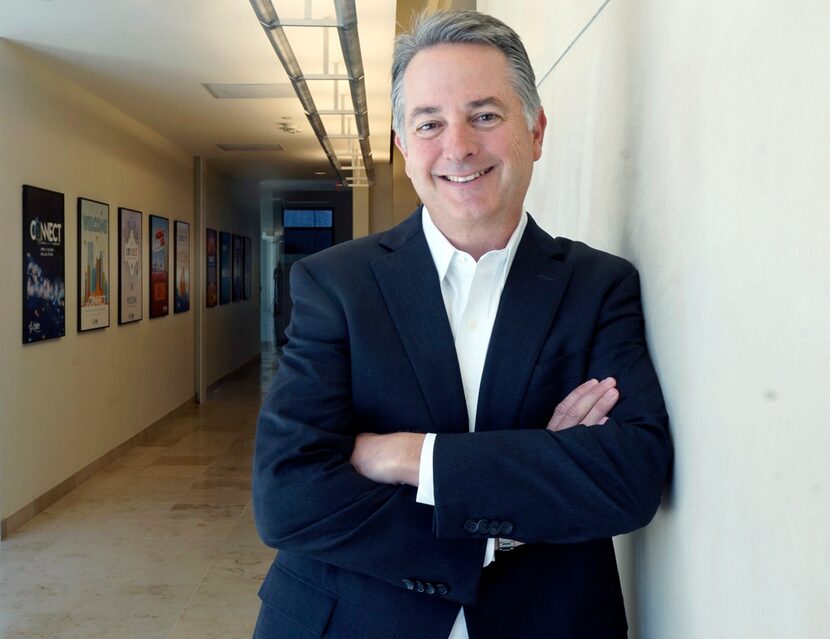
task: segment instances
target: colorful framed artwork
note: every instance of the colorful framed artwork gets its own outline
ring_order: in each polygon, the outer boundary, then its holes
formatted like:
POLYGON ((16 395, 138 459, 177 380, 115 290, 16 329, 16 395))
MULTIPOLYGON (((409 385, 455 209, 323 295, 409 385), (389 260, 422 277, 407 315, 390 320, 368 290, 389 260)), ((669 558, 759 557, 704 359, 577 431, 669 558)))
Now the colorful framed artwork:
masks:
POLYGON ((232 301, 238 301, 242 299, 243 256, 242 253, 242 237, 237 235, 233 235, 232 244, 232 301))
POLYGON ((217 305, 218 301, 218 275, 217 252, 217 231, 208 228, 206 231, 206 292, 206 307, 212 307, 217 305))
POLYGON ((29 344, 65 336, 65 271, 64 194, 24 184, 22 195, 22 302, 22 344, 29 344))
POLYGON ((149 313, 151 318, 167 316, 169 312, 169 219, 160 216, 149 215, 150 270, 150 300, 149 313))
POLYGON ((110 292, 109 227, 109 204, 78 197, 78 332, 107 328, 110 323, 110 292))
POLYGON ((252 240, 248 237, 243 237, 243 260, 244 264, 243 279, 243 295, 244 299, 250 299, 252 294, 252 240))
POLYGON ((219 300, 220 304, 228 304, 231 300, 231 241, 230 234, 225 232, 220 232, 220 298, 219 300))
POLYGON ((143 316, 142 273, 142 244, 143 240, 142 229, 142 212, 121 207, 118 210, 118 234, 119 238, 118 255, 119 272, 118 285, 118 297, 119 301, 118 324, 126 324, 141 320, 143 316))
POLYGON ((190 224, 182 221, 174 221, 175 242, 174 247, 174 313, 187 312, 190 308, 190 224))

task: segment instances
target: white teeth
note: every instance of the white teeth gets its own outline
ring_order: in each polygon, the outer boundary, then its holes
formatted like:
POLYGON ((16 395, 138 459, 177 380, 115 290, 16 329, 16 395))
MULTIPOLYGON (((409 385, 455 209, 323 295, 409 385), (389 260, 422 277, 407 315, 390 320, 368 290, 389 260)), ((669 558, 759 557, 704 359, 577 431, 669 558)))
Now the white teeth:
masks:
POLYGON ((450 181, 456 183, 464 183, 469 182, 485 174, 488 170, 483 170, 476 173, 472 174, 468 176, 461 177, 457 176, 452 176, 448 175, 444 177, 450 181))

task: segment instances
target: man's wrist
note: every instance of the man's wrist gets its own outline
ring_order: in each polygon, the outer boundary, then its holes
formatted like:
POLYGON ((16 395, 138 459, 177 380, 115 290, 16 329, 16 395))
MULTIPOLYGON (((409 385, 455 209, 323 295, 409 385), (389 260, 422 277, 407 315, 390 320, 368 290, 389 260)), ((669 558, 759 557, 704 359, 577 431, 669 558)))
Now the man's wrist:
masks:
POLYGON ((396 474, 399 482, 405 484, 417 487, 419 482, 421 452, 425 436, 424 434, 403 432, 397 434, 398 441, 396 447, 397 451, 396 474))

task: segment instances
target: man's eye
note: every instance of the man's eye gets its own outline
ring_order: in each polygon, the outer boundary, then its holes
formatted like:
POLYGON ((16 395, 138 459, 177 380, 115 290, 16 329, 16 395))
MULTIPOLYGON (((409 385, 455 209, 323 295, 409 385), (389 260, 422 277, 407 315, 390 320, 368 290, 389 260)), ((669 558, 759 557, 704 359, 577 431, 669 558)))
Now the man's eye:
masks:
POLYGON ((487 123, 496 122, 499 118, 498 114, 493 113, 482 113, 475 117, 476 121, 487 123))
POLYGON ((437 128, 437 123, 433 122, 429 122, 418 125, 416 128, 416 132, 427 133, 437 128))

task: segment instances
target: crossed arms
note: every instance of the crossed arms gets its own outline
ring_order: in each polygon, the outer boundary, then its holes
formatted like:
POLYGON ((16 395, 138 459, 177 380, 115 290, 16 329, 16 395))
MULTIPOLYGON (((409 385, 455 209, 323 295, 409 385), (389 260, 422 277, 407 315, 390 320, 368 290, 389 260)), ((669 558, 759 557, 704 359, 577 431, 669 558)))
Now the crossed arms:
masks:
MULTIPOLYGON (((405 484, 418 487, 424 434, 401 432, 382 435, 371 433, 361 433, 357 435, 350 462, 358 473, 376 482, 390 484, 405 484)), ((578 386, 556 407, 546 427, 550 431, 559 431, 579 425, 604 425, 608 420, 608 416, 619 398, 615 378, 609 377, 603 380, 592 379, 578 386)))
MULTIPOLYGON (((465 518, 486 511, 517 522, 512 538, 525 542, 566 543, 608 537, 646 525, 656 509, 671 454, 662 399, 644 343, 636 273, 631 269, 609 278, 595 332, 584 348, 592 353, 584 375, 607 381, 584 383, 559 404, 547 425, 499 431, 438 434, 434 456, 436 508, 415 503, 420 443, 430 419, 415 381, 406 365, 388 368, 374 340, 395 349, 396 330, 381 313, 368 329, 355 320, 379 301, 369 293, 348 297, 325 271, 299 262, 291 271, 294 306, 291 331, 277 377, 260 415, 254 463, 254 508, 259 532, 267 544, 400 586, 402 576, 432 575, 452 588, 448 598, 461 603, 474 602, 487 535, 473 536, 463 530, 465 518), (356 366, 373 372, 378 386, 367 389, 355 379, 356 366), (402 408, 396 425, 383 390, 385 382, 402 408), (386 450, 387 443, 405 441, 403 456, 386 450), (588 429, 574 424, 601 423, 588 429)), ((534 397, 540 413, 547 400, 547 388, 540 388, 534 397)))

